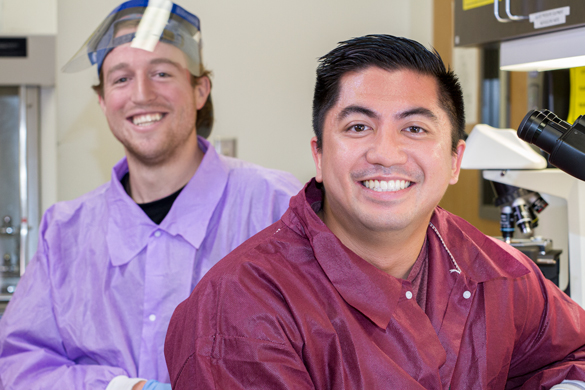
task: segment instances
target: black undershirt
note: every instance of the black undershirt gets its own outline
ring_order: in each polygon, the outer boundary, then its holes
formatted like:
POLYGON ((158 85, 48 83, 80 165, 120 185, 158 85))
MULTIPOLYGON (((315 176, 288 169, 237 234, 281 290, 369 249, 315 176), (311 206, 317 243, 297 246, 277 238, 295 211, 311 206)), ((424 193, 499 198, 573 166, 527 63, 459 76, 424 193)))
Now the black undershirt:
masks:
MULTIPOLYGON (((175 200, 183 189, 183 187, 174 193, 168 196, 158 200, 151 202, 141 204, 137 203, 138 205, 152 221, 158 225, 162 222, 170 210, 175 200)), ((120 181, 124 189, 129 196, 131 196, 131 193, 129 179, 129 172, 127 172, 120 181)))

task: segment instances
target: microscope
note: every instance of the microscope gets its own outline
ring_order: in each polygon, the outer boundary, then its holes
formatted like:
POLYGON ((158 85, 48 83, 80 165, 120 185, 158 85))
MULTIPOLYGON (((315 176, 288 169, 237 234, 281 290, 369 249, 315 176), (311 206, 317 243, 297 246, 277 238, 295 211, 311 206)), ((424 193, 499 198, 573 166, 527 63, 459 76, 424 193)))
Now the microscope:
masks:
POLYGON ((483 177, 493 183, 496 195, 495 204, 500 207, 502 240, 521 250, 535 262, 547 277, 570 295, 579 304, 585 308, 585 265, 582 261, 585 255, 585 181, 585 117, 579 117, 572 126, 547 110, 532 110, 525 116, 517 132, 509 129, 495 129, 486 125, 477 125, 469 135, 461 168, 483 170, 483 177), (525 142, 533 144, 549 155, 548 161, 558 168, 547 168, 547 160, 525 142), (559 249, 552 249, 553 241, 559 249), (539 235, 534 235, 537 225, 539 235))

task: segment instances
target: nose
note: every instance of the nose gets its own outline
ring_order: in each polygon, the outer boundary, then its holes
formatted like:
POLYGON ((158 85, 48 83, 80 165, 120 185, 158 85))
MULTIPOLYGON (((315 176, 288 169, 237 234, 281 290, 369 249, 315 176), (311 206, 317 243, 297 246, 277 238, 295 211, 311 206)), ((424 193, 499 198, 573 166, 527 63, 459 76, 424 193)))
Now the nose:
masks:
POLYGON ((132 95, 132 99, 133 103, 139 104, 143 104, 148 103, 156 99, 156 91, 152 81, 148 77, 140 75, 136 77, 133 87, 132 95))
POLYGON ((366 153, 366 159, 370 164, 388 167, 405 164, 408 159, 407 146, 401 136, 400 132, 393 129, 382 129, 377 132, 371 140, 371 144, 366 153))

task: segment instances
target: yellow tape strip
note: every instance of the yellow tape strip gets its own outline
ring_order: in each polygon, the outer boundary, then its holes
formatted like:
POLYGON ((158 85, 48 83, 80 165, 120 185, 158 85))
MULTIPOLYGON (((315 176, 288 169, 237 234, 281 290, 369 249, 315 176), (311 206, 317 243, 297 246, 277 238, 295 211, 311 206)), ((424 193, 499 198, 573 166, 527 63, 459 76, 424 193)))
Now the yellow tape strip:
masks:
POLYGON ((463 11, 476 8, 490 4, 494 4, 494 0, 463 0, 463 11))
POLYGON ((570 68, 570 93, 569 112, 567 120, 569 123, 573 123, 578 117, 585 114, 585 67, 570 68))

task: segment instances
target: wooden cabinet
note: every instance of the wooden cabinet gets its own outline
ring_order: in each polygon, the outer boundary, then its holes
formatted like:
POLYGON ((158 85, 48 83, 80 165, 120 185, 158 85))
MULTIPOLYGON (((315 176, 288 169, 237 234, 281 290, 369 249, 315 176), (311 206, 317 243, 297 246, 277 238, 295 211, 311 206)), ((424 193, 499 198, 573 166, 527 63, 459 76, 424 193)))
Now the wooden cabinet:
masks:
POLYGON ((455 46, 461 46, 480 45, 537 34, 580 26, 585 26, 585 1, 581 0, 499 0, 497 4, 499 18, 507 21, 498 21, 495 15, 494 0, 455 0, 454 5, 455 30, 454 39, 455 46), (524 17, 526 19, 512 20, 508 15, 507 6, 510 14, 514 18, 524 17))

